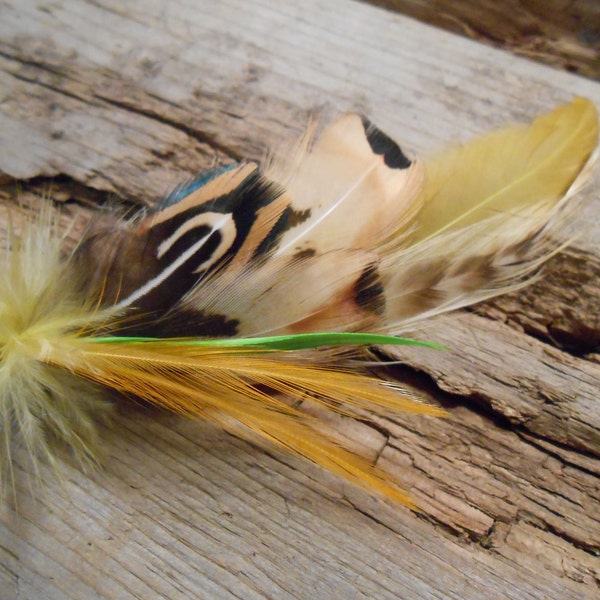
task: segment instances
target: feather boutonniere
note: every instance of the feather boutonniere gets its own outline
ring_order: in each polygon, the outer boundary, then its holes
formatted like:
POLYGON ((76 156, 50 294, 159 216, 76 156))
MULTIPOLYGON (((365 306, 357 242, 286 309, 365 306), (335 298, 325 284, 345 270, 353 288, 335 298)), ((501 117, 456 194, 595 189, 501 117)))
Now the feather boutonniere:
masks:
POLYGON ((350 418, 365 410, 388 414, 406 411, 433 416, 444 411, 417 401, 394 382, 384 381, 359 368, 366 347, 426 343, 398 337, 430 317, 489 298, 524 284, 558 247, 552 235, 597 143, 598 125, 595 107, 583 98, 535 120, 530 127, 509 127, 440 154, 425 165, 408 159, 397 144, 364 118, 349 114, 327 127, 315 140, 310 132, 288 152, 275 155, 262 166, 247 161, 210 171, 181 186, 151 211, 126 221, 116 217, 90 227, 75 249, 67 251, 49 210, 23 225, 10 227, 0 258, 0 420, 4 461, 2 485, 10 481, 10 446, 20 442, 33 458, 56 462, 55 444, 68 445, 82 463, 94 463, 99 442, 96 424, 110 407, 107 390, 197 419, 204 419, 234 434, 301 456, 375 493, 410 505, 410 500, 388 475, 336 442, 320 421, 296 407, 305 397, 350 418))

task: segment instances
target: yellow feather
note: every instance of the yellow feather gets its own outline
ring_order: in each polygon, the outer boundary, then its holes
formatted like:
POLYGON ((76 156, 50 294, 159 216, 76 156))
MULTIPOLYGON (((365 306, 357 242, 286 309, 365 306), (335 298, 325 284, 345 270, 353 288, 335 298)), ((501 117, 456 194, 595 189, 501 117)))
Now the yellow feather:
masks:
POLYGON ((550 234, 565 200, 577 189, 598 140, 598 118, 595 106, 590 101, 579 98, 572 102, 536 119, 531 126, 509 127, 445 152, 426 165, 426 181, 419 198, 423 206, 411 237, 390 240, 381 247, 381 268, 386 300, 386 330, 397 334, 412 328, 417 321, 516 289, 528 281, 532 273, 561 246, 550 234))
POLYGON ((19 240, 12 236, 10 249, 0 263, 0 276, 5 283, 0 302, 0 415, 4 438, 5 472, 0 484, 11 480, 10 448, 13 424, 37 471, 37 461, 44 458, 56 467, 55 441, 69 446, 84 467, 96 462, 99 445, 96 423, 110 413, 103 391, 108 388, 192 418, 202 418, 250 440, 279 447, 337 473, 357 485, 412 507, 410 499, 389 477, 366 460, 344 448, 323 430, 322 424, 282 400, 302 401, 308 396, 342 415, 353 416, 365 408, 389 415, 402 411, 433 415, 445 414, 441 410, 414 400, 409 395, 374 378, 329 365, 327 355, 314 353, 312 360, 303 353, 244 351, 225 347, 175 346, 168 342, 90 343, 89 337, 101 333, 106 324, 121 318, 120 312, 110 308, 99 311, 81 292, 69 259, 62 256, 62 241, 48 211, 39 219, 27 223, 19 240))
MULTIPOLYGON (((426 182, 421 193, 423 208, 419 217, 419 225, 412 240, 413 244, 444 232, 468 226, 499 215, 512 221, 509 227, 518 226, 514 237, 525 235, 524 229, 531 231, 541 223, 555 204, 563 198, 587 162, 598 142, 598 119, 595 105, 587 99, 577 98, 571 103, 535 119, 531 126, 515 126, 493 132, 462 146, 447 151, 429 161, 426 166, 426 182)), ((492 221, 488 230, 497 236, 497 221, 492 221)))
POLYGON ((70 447, 83 466, 94 463, 98 445, 97 422, 106 417, 109 407, 104 390, 83 381, 68 371, 47 365, 39 360, 40 354, 52 349, 67 356, 71 350, 64 333, 75 331, 83 332, 100 326, 113 316, 110 310, 97 312, 88 300, 81 296, 77 279, 66 266, 62 254, 63 239, 58 232, 58 225, 47 208, 37 219, 25 221, 20 237, 11 226, 8 233, 8 246, 0 257, 0 381, 0 430, 4 436, 0 477, 0 497, 4 489, 6 471, 11 469, 11 447, 13 435, 28 450, 37 473, 37 460, 41 457, 55 464, 55 445, 57 441, 70 447))

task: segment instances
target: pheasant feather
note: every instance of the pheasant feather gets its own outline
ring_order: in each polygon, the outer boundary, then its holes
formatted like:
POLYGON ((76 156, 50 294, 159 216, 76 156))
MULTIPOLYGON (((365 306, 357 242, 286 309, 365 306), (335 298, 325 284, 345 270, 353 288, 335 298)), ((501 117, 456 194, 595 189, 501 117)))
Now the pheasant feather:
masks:
POLYGON ((0 483, 10 480, 11 449, 16 442, 26 446, 35 467, 40 458, 56 464, 56 445, 68 445, 84 465, 97 461, 97 423, 111 411, 107 391, 146 401, 193 419, 204 419, 236 435, 303 457, 375 493, 411 505, 408 495, 384 472, 340 445, 325 425, 296 406, 307 398, 351 419, 367 410, 390 416, 402 411, 441 416, 442 410, 422 403, 397 385, 369 375, 359 369, 360 347, 427 343, 393 337, 426 318, 521 286, 558 247, 550 234, 559 224, 567 200, 574 194, 597 142, 598 122, 594 106, 586 100, 578 99, 524 127, 508 128, 442 154, 425 165, 410 160, 394 142, 365 119, 351 114, 330 125, 314 142, 310 131, 291 151, 273 156, 263 168, 248 162, 212 170, 178 188, 151 212, 128 222, 110 217, 91 228, 73 251, 68 252, 49 211, 25 224, 19 236, 12 227, 0 259, 0 422, 3 434, 4 474, 0 483))

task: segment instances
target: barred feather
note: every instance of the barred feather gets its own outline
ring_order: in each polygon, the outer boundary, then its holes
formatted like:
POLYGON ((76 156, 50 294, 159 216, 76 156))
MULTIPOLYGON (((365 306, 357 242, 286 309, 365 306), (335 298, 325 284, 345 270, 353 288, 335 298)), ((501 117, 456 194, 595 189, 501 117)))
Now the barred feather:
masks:
POLYGON ((4 437, 4 455, 8 458, 15 437, 33 456, 55 461, 54 440, 70 446, 83 464, 94 463, 98 441, 95 424, 109 406, 102 391, 109 389, 140 398, 189 417, 206 419, 234 434, 292 452, 384 496, 409 504, 410 499, 386 474, 338 444, 316 420, 289 403, 308 397, 349 418, 366 409, 389 415, 402 410, 437 416, 443 411, 420 403, 402 390, 363 373, 350 371, 352 352, 331 349, 341 344, 397 344, 408 342, 375 334, 398 334, 423 319, 520 286, 559 247, 550 236, 597 143, 598 121, 594 106, 584 99, 580 99, 536 120, 530 128, 508 128, 441 155, 425 166, 410 160, 394 142, 365 119, 351 114, 332 124, 314 142, 312 129, 290 152, 274 156, 263 168, 249 162, 212 170, 177 189, 149 214, 128 222, 114 220, 90 230, 72 254, 64 255, 60 236, 48 213, 26 227, 19 240, 14 234, 0 257, 0 332, 0 424, 4 437), (337 335, 331 332, 366 332, 366 337, 337 335))

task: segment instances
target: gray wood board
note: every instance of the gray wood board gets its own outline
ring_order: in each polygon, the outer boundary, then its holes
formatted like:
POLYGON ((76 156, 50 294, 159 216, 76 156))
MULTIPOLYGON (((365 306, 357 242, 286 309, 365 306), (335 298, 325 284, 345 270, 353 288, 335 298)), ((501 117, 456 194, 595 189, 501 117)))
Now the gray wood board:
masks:
MULTIPOLYGON (((350 424, 340 419, 339 430, 376 457, 408 487, 424 508, 424 517, 381 502, 300 461, 266 453, 207 426, 151 411, 124 407, 106 436, 105 470, 86 475, 66 462, 61 483, 45 470, 46 486, 29 497, 26 459, 17 455, 18 513, 9 501, 2 509, 0 548, 1 598, 362 598, 592 598, 600 581, 599 420, 597 393, 600 370, 593 356, 572 356, 547 344, 547 323, 516 298, 517 308, 501 305, 483 314, 447 318, 423 332, 424 339, 439 339, 455 350, 448 353, 406 352, 400 373, 452 409, 447 421, 411 418, 350 424)), ((59 198, 92 204, 100 191, 117 201, 151 203, 185 179, 221 160, 263 157, 267 149, 300 133, 311 115, 326 117, 353 109, 364 113, 412 152, 425 156, 445 145, 510 122, 526 120, 580 94, 600 104, 600 85, 508 55, 370 6, 344 0, 293 2, 116 1, 14 1, 0 6, 0 165, 3 206, 11 201, 10 181, 17 178, 25 189, 51 185, 59 198)), ((560 289, 564 262, 576 262, 579 275, 600 265, 598 173, 590 184, 576 247, 553 267, 560 289)), ((575 311, 576 299, 562 298, 543 284, 538 294, 557 312, 575 311)), ((595 277, 588 285, 586 310, 597 310, 600 293, 595 277)), ((90 211, 65 201, 64 218, 90 211)))

